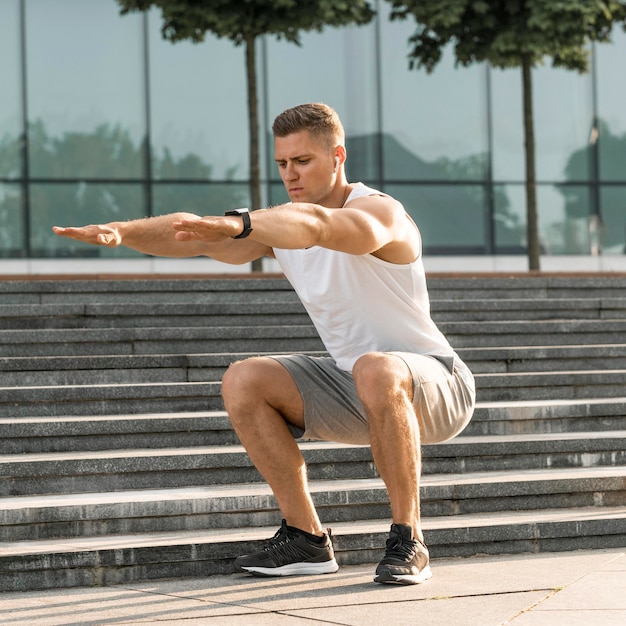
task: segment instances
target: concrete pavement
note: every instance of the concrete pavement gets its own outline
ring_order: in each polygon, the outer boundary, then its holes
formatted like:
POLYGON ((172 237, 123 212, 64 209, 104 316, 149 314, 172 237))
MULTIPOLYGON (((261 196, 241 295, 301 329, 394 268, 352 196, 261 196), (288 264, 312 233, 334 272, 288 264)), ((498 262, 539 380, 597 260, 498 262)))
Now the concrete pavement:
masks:
POLYGON ((280 626, 315 624, 355 625, 496 626, 507 624, 518 626, 624 626, 626 622, 626 549, 604 550, 477 557, 432 561, 433 579, 420 585, 407 587, 379 585, 372 582, 373 565, 344 566, 333 575, 281 578, 256 578, 241 574, 189 579, 148 582, 96 588, 76 588, 0 594, 0 618, 3 625, 27 624, 31 626, 92 626, 108 624, 169 624, 191 626, 202 624, 280 626))

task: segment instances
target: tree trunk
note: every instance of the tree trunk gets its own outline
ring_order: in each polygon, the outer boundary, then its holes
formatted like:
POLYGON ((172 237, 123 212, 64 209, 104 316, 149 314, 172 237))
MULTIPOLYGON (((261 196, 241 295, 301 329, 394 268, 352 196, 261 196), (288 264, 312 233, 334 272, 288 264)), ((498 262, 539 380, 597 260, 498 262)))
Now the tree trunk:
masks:
POLYGON ((522 62, 522 80, 525 154, 526 179, 527 237, 528 265, 531 271, 540 269, 540 249, 538 225, 536 190, 535 157, 535 144, 532 99, 531 57, 525 55, 522 62))
MULTIPOLYGON (((256 71, 255 37, 251 36, 246 38, 245 44, 248 110, 249 142, 249 193, 251 205, 249 209, 254 210, 261 208, 260 171, 258 105, 256 71)), ((262 258, 252 261, 252 271, 262 271, 262 258)))

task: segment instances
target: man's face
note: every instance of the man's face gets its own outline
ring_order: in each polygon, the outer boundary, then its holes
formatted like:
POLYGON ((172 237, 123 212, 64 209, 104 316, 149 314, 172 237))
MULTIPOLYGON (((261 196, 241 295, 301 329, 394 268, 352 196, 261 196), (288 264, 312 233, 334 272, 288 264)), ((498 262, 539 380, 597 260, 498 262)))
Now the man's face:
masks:
POLYGON ((334 170, 334 154, 312 138, 309 131, 302 131, 283 137, 274 137, 275 158, 281 178, 291 201, 296 202, 306 202, 324 205, 324 200, 332 193, 336 177, 334 170))

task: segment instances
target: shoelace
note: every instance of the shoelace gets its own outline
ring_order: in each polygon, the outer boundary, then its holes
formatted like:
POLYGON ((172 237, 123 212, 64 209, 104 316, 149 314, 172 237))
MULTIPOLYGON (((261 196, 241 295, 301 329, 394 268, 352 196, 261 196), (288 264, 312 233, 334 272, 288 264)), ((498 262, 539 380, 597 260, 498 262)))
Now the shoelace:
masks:
POLYGON ((417 551, 418 543, 417 541, 403 541, 401 537, 391 538, 387 539, 385 557, 396 558, 402 560, 411 561, 417 551))
POLYGON ((293 537, 290 534, 288 530, 285 525, 282 525, 275 534, 268 542, 266 546, 262 549, 265 551, 270 551, 275 549, 287 542, 291 541, 293 537))

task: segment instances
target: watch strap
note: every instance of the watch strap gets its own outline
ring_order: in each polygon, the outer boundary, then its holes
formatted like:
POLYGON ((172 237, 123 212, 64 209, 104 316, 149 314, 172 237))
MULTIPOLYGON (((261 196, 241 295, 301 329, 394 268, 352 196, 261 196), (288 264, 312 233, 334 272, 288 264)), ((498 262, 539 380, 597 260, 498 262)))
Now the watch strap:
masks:
POLYGON ((243 223, 243 228, 242 232, 238 235, 231 237, 234 239, 240 239, 244 238, 248 236, 252 230, 250 214, 248 208, 240 208, 238 209, 230 210, 225 212, 224 216, 241 216, 243 223))

